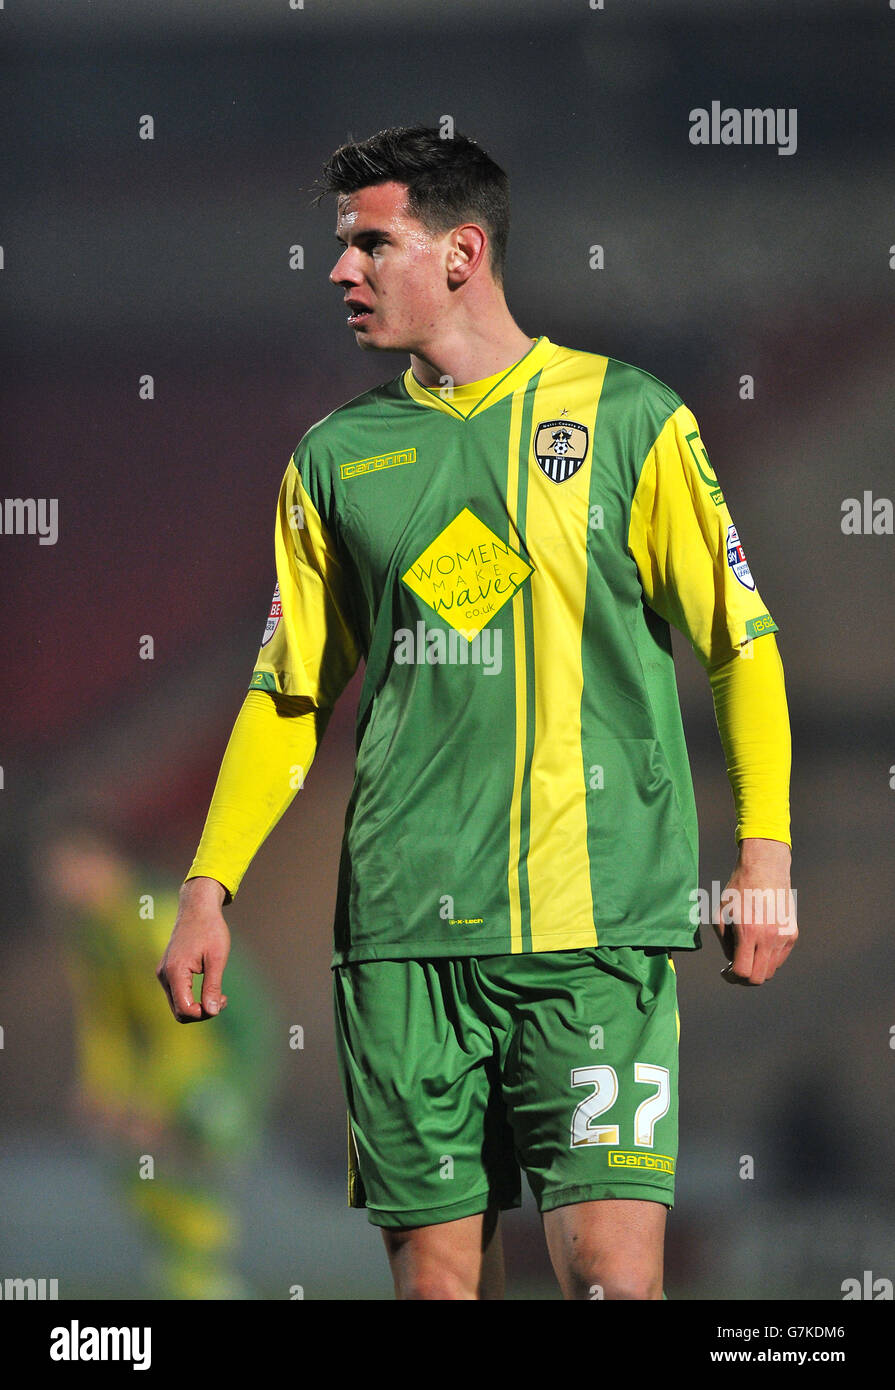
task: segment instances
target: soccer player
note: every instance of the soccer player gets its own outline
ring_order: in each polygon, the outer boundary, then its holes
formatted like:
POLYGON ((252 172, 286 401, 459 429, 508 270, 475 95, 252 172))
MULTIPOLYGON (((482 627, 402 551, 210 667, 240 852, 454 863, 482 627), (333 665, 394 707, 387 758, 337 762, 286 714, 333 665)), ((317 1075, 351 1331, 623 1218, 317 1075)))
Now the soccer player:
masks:
POLYGON ((267 988, 239 947, 228 960, 228 979, 245 1007, 227 1017, 225 1027, 204 1031, 200 1038, 174 1030, 161 1011, 152 972, 177 916, 176 889, 134 860, 118 841, 115 826, 81 800, 73 810, 47 808, 40 822, 33 860, 36 883, 60 937, 72 1001, 76 1052, 74 1113, 96 1139, 108 1165, 110 1182, 153 1254, 146 1286, 154 1297, 178 1299, 244 1299, 252 1295, 235 1262, 240 1217, 231 1181, 263 1129, 274 1085, 276 1023, 265 1003, 267 988), (148 1182, 138 1155, 154 1154, 159 1169, 148 1182), (151 899, 152 917, 144 917, 146 895, 151 899))
POLYGON ((670 389, 636 367, 529 335, 512 318, 502 290, 509 215, 507 176, 474 141, 413 126, 340 147, 326 163, 320 193, 336 193, 339 256, 330 276, 348 308, 347 323, 362 350, 409 352, 409 368, 315 423, 298 445, 283 478, 276 524, 277 588, 249 691, 231 737, 159 976, 179 1021, 204 1020, 218 1013, 229 937, 223 914, 257 848, 296 794, 339 695, 363 658, 355 780, 347 811, 335 920, 334 991, 338 1056, 348 1104, 354 1199, 382 1229, 399 1299, 471 1299, 503 1296, 498 1211, 520 1204, 520 1168, 537 1199, 558 1284, 567 1299, 661 1299, 665 1216, 673 1201, 677 1137, 677 1013, 671 952, 698 946, 696 813, 674 677, 669 623, 686 635, 708 672, 736 807, 739 852, 717 924, 731 983, 756 986, 773 977, 797 938, 789 886, 789 727, 775 625, 761 598, 693 415, 670 389), (192 1000, 192 975, 205 972, 200 1002, 192 1000))

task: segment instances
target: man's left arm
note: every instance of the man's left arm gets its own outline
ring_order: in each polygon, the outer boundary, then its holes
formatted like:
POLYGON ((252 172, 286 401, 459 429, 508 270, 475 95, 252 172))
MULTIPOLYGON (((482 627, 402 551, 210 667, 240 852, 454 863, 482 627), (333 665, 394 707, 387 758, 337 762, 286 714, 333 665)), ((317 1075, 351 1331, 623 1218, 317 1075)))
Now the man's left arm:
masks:
POLYGON ((721 896, 720 922, 713 924, 729 962, 721 976, 732 984, 760 984, 774 975, 797 939, 795 900, 790 887, 791 846, 789 820, 790 732, 781 660, 774 635, 777 629, 757 589, 730 513, 691 412, 682 404, 667 418, 642 468, 630 511, 629 549, 637 563, 646 602, 687 637, 708 674, 737 813, 738 861, 721 896))
POLYGON ((771 978, 790 952, 798 936, 795 899, 790 883, 789 783, 791 760, 791 740, 782 665, 773 633, 745 643, 737 655, 709 668, 715 711, 737 813, 738 860, 720 899, 720 921, 713 924, 730 963, 721 974, 728 983, 758 985, 771 978))

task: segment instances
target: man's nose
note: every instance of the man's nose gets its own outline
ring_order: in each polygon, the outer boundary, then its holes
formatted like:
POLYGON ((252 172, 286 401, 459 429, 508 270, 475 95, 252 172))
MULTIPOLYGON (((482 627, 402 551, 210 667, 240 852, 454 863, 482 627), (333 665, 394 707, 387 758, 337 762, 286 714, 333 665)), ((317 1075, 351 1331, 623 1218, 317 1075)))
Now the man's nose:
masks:
POLYGON ((359 283, 360 277, 356 254, 353 254, 353 248, 347 246, 335 264, 329 276, 332 283, 337 284, 348 283, 355 284, 359 283))

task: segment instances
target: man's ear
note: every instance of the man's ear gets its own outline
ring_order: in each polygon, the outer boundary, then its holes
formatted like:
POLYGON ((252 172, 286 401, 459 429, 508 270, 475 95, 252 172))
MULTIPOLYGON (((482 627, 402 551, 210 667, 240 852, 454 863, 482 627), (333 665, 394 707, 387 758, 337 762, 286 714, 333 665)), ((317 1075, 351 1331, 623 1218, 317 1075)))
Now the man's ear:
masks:
POLYGON ((464 223, 453 230, 446 260, 446 267, 449 278, 454 285, 466 282, 488 258, 488 242, 487 235, 482 227, 475 223, 464 223))

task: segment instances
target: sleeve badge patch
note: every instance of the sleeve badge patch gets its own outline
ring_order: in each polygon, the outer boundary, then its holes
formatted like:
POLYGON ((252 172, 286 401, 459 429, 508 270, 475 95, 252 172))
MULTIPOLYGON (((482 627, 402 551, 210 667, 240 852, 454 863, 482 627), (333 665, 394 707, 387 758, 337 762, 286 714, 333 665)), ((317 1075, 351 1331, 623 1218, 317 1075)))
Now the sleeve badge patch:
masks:
POLYGON ((278 582, 274 591, 270 612, 266 624, 261 644, 263 649, 272 639, 281 619, 282 609, 278 582))
POLYGON ((731 524, 727 527, 726 540, 727 563, 741 585, 751 591, 755 590, 755 582, 753 577, 735 526, 731 524))

